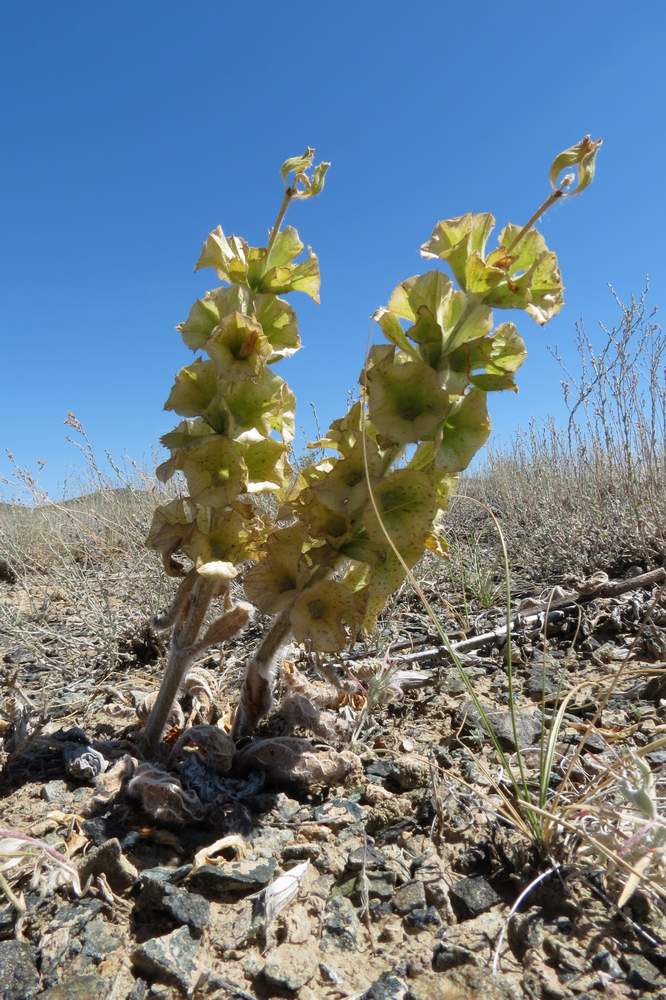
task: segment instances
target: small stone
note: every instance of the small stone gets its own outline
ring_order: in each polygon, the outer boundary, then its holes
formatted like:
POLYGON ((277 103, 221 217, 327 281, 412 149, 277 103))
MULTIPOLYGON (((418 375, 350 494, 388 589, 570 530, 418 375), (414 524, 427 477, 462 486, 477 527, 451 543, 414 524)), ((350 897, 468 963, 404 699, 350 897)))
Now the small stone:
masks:
POLYGON ((423 883, 419 881, 413 881, 407 883, 397 890, 392 901, 394 909, 403 916, 414 909, 425 909, 426 905, 425 891, 423 883))
POLYGON ((417 788, 426 786, 430 781, 430 767, 427 761, 415 755, 407 755, 397 759, 394 779, 402 791, 410 791, 417 788))
POLYGON ((165 914, 177 924, 189 926, 199 936, 210 922, 210 904, 203 896, 188 891, 163 880, 146 878, 144 873, 142 877, 142 890, 135 903, 135 913, 140 920, 145 912, 150 919, 156 910, 165 914))
POLYGON ((39 976, 36 966, 36 951, 32 946, 15 940, 0 941, 0 1000, 14 1000, 18 997, 28 998, 33 996, 39 988, 39 976))
POLYGON ((329 900, 324 913, 322 930, 321 951, 329 951, 333 949, 341 949, 345 951, 358 951, 361 946, 361 925, 354 907, 349 899, 343 896, 334 896, 329 900))
POLYGON ((66 783, 62 780, 51 780, 44 783, 40 792, 41 797, 48 803, 62 802, 68 794, 68 789, 66 783))
POLYGON ((538 700, 556 695, 561 691, 564 679, 563 675, 556 661, 544 665, 542 660, 532 665, 525 687, 526 694, 532 698, 538 700))
POLYGON ((330 966, 323 962, 319 962, 319 967, 322 978, 327 982, 337 985, 341 984, 343 980, 340 974, 330 966))
POLYGON ((407 924, 419 930, 432 930, 442 926, 442 921, 438 911, 434 906, 429 906, 424 908, 420 907, 412 910, 407 914, 405 919, 407 924))
POLYGON ((393 778, 396 772, 396 765, 394 761, 387 758, 370 762, 365 768, 365 772, 367 776, 373 779, 384 780, 388 778, 393 778))
POLYGON ((265 964, 261 956, 256 953, 252 952, 243 958, 242 963, 242 967, 243 971, 248 978, 252 980, 256 979, 263 971, 265 964))
POLYGON ((283 819, 288 821, 292 819, 303 810, 303 806, 299 801, 290 798, 285 794, 281 792, 276 795, 274 807, 283 819))
POLYGON ((370 845, 356 848, 349 853, 347 864, 347 868, 351 871, 359 871, 364 868, 369 869, 385 868, 387 863, 386 857, 378 850, 370 845))
MULTIPOLYGON (((515 726, 519 744, 521 748, 533 745, 542 730, 542 722, 540 712, 515 712, 515 726)), ((486 714, 489 722, 498 740, 506 747, 512 750, 518 749, 514 735, 514 725, 511 712, 494 710, 486 708, 486 714)), ((463 709, 465 718, 464 729, 477 729, 486 734, 485 727, 480 714, 473 703, 467 702, 463 709)))
POLYGON ((482 876, 472 876, 457 881, 450 887, 450 896, 453 907, 460 919, 467 919, 475 917, 486 911, 496 904, 500 902, 500 897, 486 879, 482 876))
POLYGON ((602 948, 592 957, 592 963, 593 967, 602 971, 614 978, 619 979, 623 977, 623 972, 618 962, 610 952, 606 948, 602 948))
POLYGON ((73 977, 39 994, 40 1000, 89 1000, 93 997, 103 997, 108 995, 109 989, 107 980, 95 975, 82 975, 73 977))
POLYGON ((385 972, 372 984, 366 992, 362 994, 360 1000, 404 1000, 407 995, 408 986, 403 980, 391 972, 385 972))
POLYGON ((110 930, 109 925, 99 916, 87 924, 85 931, 83 950, 83 954, 89 957, 96 963, 103 961, 108 955, 119 947, 121 942, 110 930))
POLYGON ((297 991, 314 977, 318 969, 318 961, 315 954, 310 950, 300 945, 286 943, 277 946, 270 954, 263 970, 263 975, 268 983, 278 988, 293 991, 297 991))
POLYGON ((150 939, 133 951, 132 960, 139 971, 160 982, 177 985, 188 997, 192 994, 200 978, 200 972, 198 960, 199 944, 186 927, 181 927, 164 936, 150 939))
POLYGON ((623 964, 625 968, 627 981, 634 987, 645 989, 656 989, 666 986, 666 978, 650 961, 640 954, 628 954, 623 957, 623 964))
POLYGON ((269 883, 274 875, 277 865, 275 859, 264 859, 260 860, 246 860, 216 865, 204 865, 193 872, 189 880, 190 888, 214 897, 224 897, 231 893, 248 892, 256 891, 269 883))
POLYGON ((192 893, 180 888, 166 885, 162 901, 162 908, 176 923, 188 925, 195 933, 201 934, 210 923, 210 904, 204 897, 196 893, 192 893))
POLYGON ((163 882, 176 885, 183 881, 192 870, 192 864, 187 864, 176 868, 165 866, 158 866, 148 869, 144 869, 140 874, 142 883, 145 881, 163 882))
POLYGON ((112 838, 90 853, 79 866, 78 872, 80 880, 83 886, 89 878, 101 874, 105 875, 113 891, 120 893, 134 885, 139 877, 139 872, 123 855, 120 843, 117 838, 112 838))
POLYGON ((319 845, 309 843, 307 844, 293 844, 286 847, 282 853, 282 858, 285 862, 309 860, 316 863, 322 857, 322 850, 319 845))
POLYGON ((385 900, 390 900, 394 897, 396 876, 393 872, 384 872, 382 873, 372 872, 367 873, 368 890, 369 898, 377 898, 385 900))
POLYGON ((437 945, 433 954, 433 967, 436 972, 443 972, 459 966, 467 964, 476 965, 478 964, 475 954, 469 949, 463 946, 450 943, 445 941, 437 945))
POLYGON ((340 828, 361 822, 365 819, 365 810, 354 801, 347 799, 333 799, 314 809, 314 818, 318 823, 335 828, 340 828))

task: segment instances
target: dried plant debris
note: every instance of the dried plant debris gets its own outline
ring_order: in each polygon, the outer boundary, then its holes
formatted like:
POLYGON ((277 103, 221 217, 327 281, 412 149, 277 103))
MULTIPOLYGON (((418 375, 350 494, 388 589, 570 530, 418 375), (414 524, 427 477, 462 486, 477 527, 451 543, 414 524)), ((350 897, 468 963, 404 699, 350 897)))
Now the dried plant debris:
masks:
POLYGON ((42 896, 51 894, 58 886, 66 885, 79 897, 82 891, 78 873, 67 857, 54 847, 43 840, 29 836, 17 830, 5 828, 0 830, 0 894, 4 893, 9 902, 20 912, 25 911, 25 904, 21 894, 16 893, 15 888, 29 875, 29 888, 35 890, 42 896))
POLYGON ((142 809, 151 815, 155 820, 167 823, 184 824, 202 819, 204 814, 202 803, 194 791, 185 789, 174 775, 155 765, 145 762, 136 765, 126 787, 127 795, 139 800, 142 809))
POLYGON ((292 737, 278 737, 270 739, 258 740, 237 753, 234 766, 240 774, 257 769, 262 769, 277 787, 293 784, 309 787, 321 785, 333 786, 344 783, 350 776, 359 775, 362 771, 360 759, 352 751, 319 750, 306 740, 292 737))

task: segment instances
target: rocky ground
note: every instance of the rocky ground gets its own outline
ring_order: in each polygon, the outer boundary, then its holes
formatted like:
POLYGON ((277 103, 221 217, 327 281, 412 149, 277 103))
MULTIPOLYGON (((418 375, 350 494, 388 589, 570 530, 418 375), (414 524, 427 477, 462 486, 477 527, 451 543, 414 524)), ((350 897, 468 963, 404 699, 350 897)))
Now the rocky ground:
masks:
MULTIPOLYGON (((464 658, 469 678, 490 713, 503 752, 515 767, 520 743, 528 788, 535 789, 542 719, 570 691, 550 779, 551 801, 587 724, 601 708, 561 803, 571 827, 553 836, 551 859, 505 818, 511 793, 503 766, 456 669, 445 654, 408 659, 437 640, 418 600, 406 591, 384 620, 377 647, 336 668, 346 696, 315 719, 313 745, 323 756, 344 750, 352 764, 345 782, 277 778, 270 766, 228 771, 195 742, 175 752, 185 719, 223 729, 239 682, 241 658, 262 633, 256 623, 238 646, 203 664, 201 691, 186 694, 168 737, 173 751, 146 794, 136 782, 146 771, 136 744, 137 707, 157 686, 163 649, 147 627, 119 638, 116 658, 62 655, 57 633, 70 627, 54 609, 40 655, 0 634, 3 684, 0 870, 22 913, 0 892, 0 998, 237 998, 297 997, 301 1000, 418 1000, 468 998, 666 997, 666 906, 655 852, 650 855, 649 877, 619 910, 616 904, 628 874, 613 870, 580 834, 583 812, 594 835, 617 838, 613 847, 630 858, 664 819, 632 837, 620 821, 624 805, 616 783, 631 752, 644 750, 662 803, 666 784, 666 747, 651 748, 666 733, 666 603, 658 581, 612 597, 594 597, 569 581, 576 598, 558 591, 545 638, 542 624, 523 619, 516 626, 512 648, 518 725, 510 722, 506 640, 492 637, 464 658), (508 911, 531 881, 553 869, 526 895, 512 919, 508 911), (405 644, 384 659, 388 642, 405 644)), ((501 609, 446 609, 438 586, 425 586, 446 624, 461 638, 492 632, 503 624, 501 609)), ((258 734, 266 740, 305 735, 305 721, 279 705, 258 734)), ((295 677, 311 700, 323 689, 309 660, 300 658, 279 693, 294 694, 295 677)), ((525 617, 541 594, 534 588, 512 595, 525 617)), ((6 582, 1 600, 19 601, 19 588, 6 582)))

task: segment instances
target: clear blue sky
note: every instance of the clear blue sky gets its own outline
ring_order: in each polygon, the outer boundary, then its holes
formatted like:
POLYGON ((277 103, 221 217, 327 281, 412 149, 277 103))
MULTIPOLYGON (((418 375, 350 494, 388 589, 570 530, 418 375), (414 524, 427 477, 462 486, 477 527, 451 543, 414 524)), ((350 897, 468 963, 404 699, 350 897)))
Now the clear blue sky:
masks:
POLYGON ((320 4, 127 2, 36 3, 5 5, 0 16, 0 73, 4 100, 0 196, 2 200, 0 329, 3 374, 0 395, 2 442, 26 466, 45 458, 42 482, 56 493, 78 456, 65 442, 67 410, 74 410, 98 448, 145 459, 174 420, 161 409, 177 369, 193 359, 174 330, 194 299, 215 282, 213 274, 191 272, 204 237, 216 225, 261 244, 280 199, 279 163, 310 144, 333 164, 322 197, 294 207, 289 219, 319 254, 323 278, 321 307, 295 294, 305 349, 278 368, 298 394, 301 429, 312 431, 309 401, 314 400, 323 426, 343 411, 346 390, 354 385, 367 348, 371 312, 386 301, 395 282, 426 268, 417 251, 438 218, 488 209, 502 222, 523 222, 547 192, 547 169, 553 154, 588 132, 604 138, 594 186, 547 216, 542 231, 560 257, 568 300, 562 315, 542 330, 525 317, 520 323, 531 353, 520 375, 521 394, 493 400, 494 424, 501 437, 530 418, 560 413, 558 370, 545 349, 548 343, 569 354, 576 320, 612 322, 616 314, 606 283, 626 297, 651 274, 653 303, 664 301, 664 130, 666 7, 661 3, 536 4, 381 2, 320 4))

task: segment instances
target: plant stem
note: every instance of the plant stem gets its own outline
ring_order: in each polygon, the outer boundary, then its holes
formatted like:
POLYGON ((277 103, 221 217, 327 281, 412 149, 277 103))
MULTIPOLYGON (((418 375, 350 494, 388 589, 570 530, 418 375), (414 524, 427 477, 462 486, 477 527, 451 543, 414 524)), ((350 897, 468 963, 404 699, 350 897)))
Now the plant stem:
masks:
POLYGON ((563 181, 561 186, 554 190, 534 213, 522 228, 511 243, 506 249, 506 253, 511 253, 542 215, 546 213, 551 206, 565 194, 563 181))
POLYGON ((295 192, 293 188, 287 187, 285 191, 279 211, 273 226, 271 230, 267 246, 267 257, 271 251, 278 234, 291 200, 295 192))
POLYGON ((214 584, 200 577, 196 582, 174 626, 164 676, 157 697, 146 724, 143 736, 144 747, 148 754, 154 755, 175 699, 192 657, 192 649, 197 637, 214 591, 214 584))
POLYGON ((284 610, 274 621, 251 660, 247 663, 241 694, 233 725, 232 736, 235 740, 252 734, 258 723, 269 710, 272 702, 272 685, 275 672, 274 661, 281 647, 288 641, 291 631, 289 612, 284 610))

